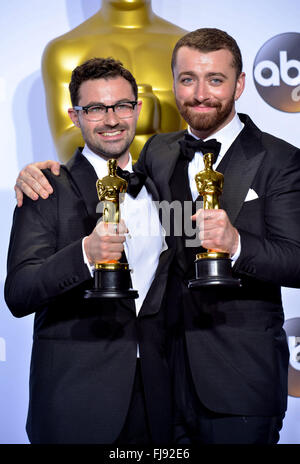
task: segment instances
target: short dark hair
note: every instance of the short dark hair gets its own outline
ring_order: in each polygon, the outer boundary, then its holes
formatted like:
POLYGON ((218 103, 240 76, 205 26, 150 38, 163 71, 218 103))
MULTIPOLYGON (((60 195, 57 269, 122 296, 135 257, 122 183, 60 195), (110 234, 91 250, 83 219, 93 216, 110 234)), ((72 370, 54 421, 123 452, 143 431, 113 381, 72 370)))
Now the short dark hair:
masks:
POLYGON ((99 79, 111 79, 120 76, 127 80, 131 85, 135 99, 137 99, 138 91, 136 81, 130 71, 123 67, 123 63, 110 57, 108 58, 93 58, 86 61, 74 69, 72 73, 69 88, 71 100, 73 107, 78 105, 79 99, 79 90, 82 83, 88 80, 99 79))
POLYGON ((173 51, 171 64, 173 73, 176 63, 177 53, 178 49, 185 46, 196 49, 204 53, 225 49, 229 50, 233 56, 233 66, 236 70, 237 77, 241 74, 243 65, 242 62, 242 58, 240 49, 234 39, 224 31, 213 28, 202 28, 188 33, 180 39, 176 44, 173 51))

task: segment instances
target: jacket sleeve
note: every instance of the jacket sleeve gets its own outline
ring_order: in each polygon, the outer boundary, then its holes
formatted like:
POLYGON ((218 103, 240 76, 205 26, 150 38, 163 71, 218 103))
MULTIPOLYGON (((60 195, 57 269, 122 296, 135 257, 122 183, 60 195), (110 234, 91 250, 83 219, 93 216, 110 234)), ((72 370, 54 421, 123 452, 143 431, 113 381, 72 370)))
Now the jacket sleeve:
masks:
POLYGON ((54 299, 91 278, 89 271, 83 260, 82 247, 81 237, 59 250, 58 243, 59 225, 57 219, 57 199, 54 192, 47 200, 40 199, 35 202, 25 197, 23 207, 15 209, 9 247, 7 265, 7 276, 5 284, 5 299, 8 306, 14 316, 21 317, 35 312, 54 299))
POLYGON ((251 216, 247 207, 251 207, 246 202, 237 221, 237 226, 241 239, 241 253, 234 267, 235 271, 262 281, 268 282, 287 287, 300 287, 300 150, 293 149, 293 153, 282 153, 283 161, 278 161, 279 167, 275 162, 265 177, 264 194, 260 201, 262 206, 259 215, 251 216), (255 221, 261 224, 260 228, 255 225, 255 221))

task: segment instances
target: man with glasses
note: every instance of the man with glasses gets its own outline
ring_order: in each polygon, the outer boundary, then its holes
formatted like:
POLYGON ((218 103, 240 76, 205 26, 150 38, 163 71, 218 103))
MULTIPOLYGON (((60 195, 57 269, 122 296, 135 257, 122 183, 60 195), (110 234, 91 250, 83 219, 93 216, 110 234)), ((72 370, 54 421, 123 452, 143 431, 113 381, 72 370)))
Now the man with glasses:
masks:
POLYGON ((137 85, 131 73, 116 60, 95 58, 84 63, 73 71, 69 88, 73 107, 68 110, 71 120, 81 131, 85 144, 61 170, 59 177, 44 171, 53 188, 53 195, 46 200, 31 201, 25 198, 23 207, 15 210, 8 259, 8 273, 5 286, 5 299, 12 313, 19 318, 35 312, 30 379, 30 399, 27 423, 27 431, 31 443, 49 443, 140 444, 167 443, 171 441, 171 399, 169 377, 164 351, 164 324, 162 306, 168 266, 172 254, 166 245, 157 212, 152 203, 151 183, 144 184, 134 175, 135 185, 130 182, 132 166, 129 148, 134 136, 141 105, 137 98, 137 85), (137 300, 84 300, 84 291, 93 287, 93 265, 100 262, 121 259, 123 248, 132 272, 132 285, 139 293, 137 300), (129 178, 128 191, 122 204, 123 222, 119 223, 116 234, 105 222, 98 222, 96 181, 108 175, 107 160, 117 159, 119 176, 129 178), (151 233, 138 221, 146 212, 151 218, 151 229, 156 224, 156 234, 151 233))

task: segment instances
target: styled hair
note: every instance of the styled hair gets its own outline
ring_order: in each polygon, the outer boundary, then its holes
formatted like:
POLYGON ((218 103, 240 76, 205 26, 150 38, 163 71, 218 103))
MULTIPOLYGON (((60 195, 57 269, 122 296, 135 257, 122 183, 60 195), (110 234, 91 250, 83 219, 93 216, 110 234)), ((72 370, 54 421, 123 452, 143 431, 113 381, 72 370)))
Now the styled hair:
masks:
POLYGON ((82 64, 78 66, 73 70, 69 87, 70 94, 72 105, 74 106, 78 105, 79 99, 79 90, 82 83, 88 80, 99 79, 111 79, 120 76, 127 80, 131 85, 136 100, 137 99, 138 91, 136 81, 130 71, 123 67, 121 62, 110 57, 108 58, 93 58, 86 61, 82 64))
POLYGON ((225 32, 221 30, 213 28, 202 28, 188 33, 180 39, 176 44, 173 51, 171 64, 173 74, 176 61, 178 49, 185 46, 198 50, 204 53, 225 49, 229 50, 232 54, 233 58, 232 66, 236 69, 237 78, 241 74, 243 66, 241 52, 235 40, 225 32))

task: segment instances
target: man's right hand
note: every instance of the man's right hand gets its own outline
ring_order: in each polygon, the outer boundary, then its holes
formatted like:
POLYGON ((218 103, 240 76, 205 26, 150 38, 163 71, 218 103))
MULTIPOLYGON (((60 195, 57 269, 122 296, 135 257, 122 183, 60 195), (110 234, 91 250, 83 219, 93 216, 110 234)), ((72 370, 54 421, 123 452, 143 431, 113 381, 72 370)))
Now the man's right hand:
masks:
POLYGON ((98 222, 92 233, 84 239, 84 250, 90 264, 112 261, 117 261, 121 258, 122 252, 124 248, 123 244, 125 241, 125 236, 124 234, 128 232, 127 228, 123 220, 118 224, 106 223, 102 222, 98 222))
POLYGON ((21 170, 17 179, 14 189, 16 193, 17 204, 20 208, 23 203, 23 193, 33 200, 37 200, 39 196, 45 199, 48 198, 49 194, 53 193, 53 189, 44 175, 41 170, 49 168, 54 175, 59 175, 60 169, 60 163, 52 160, 48 160, 43 162, 38 162, 30 164, 21 170))

